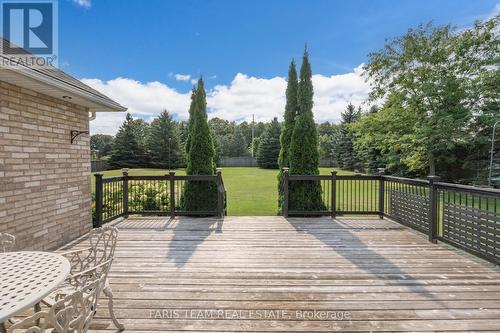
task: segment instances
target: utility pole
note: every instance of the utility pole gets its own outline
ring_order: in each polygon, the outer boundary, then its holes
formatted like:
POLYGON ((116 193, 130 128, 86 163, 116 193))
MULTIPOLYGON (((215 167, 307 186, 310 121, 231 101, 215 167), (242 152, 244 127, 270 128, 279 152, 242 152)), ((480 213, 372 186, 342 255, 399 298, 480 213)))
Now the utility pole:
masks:
POLYGON ((252 139, 251 148, 251 156, 253 160, 254 156, 254 114, 252 114, 252 120, 251 135, 252 139))
POLYGON ((493 126, 493 130, 491 142, 490 162, 489 170, 488 185, 489 186, 491 186, 491 182, 493 165, 494 150, 495 144, 495 133, 497 124, 499 124, 500 123, 500 119, 499 121, 496 121, 493 126))
POLYGON ((168 151, 168 170, 171 171, 171 142, 172 138, 170 136, 168 139, 169 146, 168 151))

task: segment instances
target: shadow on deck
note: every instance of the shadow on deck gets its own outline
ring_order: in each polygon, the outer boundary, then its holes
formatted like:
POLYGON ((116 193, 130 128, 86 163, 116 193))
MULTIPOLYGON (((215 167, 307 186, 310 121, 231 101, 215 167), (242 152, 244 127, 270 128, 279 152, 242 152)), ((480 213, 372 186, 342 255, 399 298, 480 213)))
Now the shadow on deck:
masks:
MULTIPOLYGON (((174 331, 321 331, 350 330, 399 331, 496 330, 500 325, 500 271, 493 265, 441 244, 431 244, 422 236, 392 221, 375 218, 331 218, 229 217, 224 219, 179 217, 174 219, 154 217, 150 218, 130 218, 116 223, 120 234, 110 279, 116 298, 115 304, 117 314, 129 332, 174 331)), ((96 332, 114 331, 106 309, 99 308, 93 328, 96 332)))

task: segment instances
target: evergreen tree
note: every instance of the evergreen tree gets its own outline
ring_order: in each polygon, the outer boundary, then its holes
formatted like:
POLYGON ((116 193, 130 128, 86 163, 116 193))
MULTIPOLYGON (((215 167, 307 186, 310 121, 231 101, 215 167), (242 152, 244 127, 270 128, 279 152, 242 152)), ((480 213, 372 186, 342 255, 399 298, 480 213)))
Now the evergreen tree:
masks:
POLYGON ((277 119, 278 118, 274 118, 271 124, 261 136, 258 150, 257 155, 257 161, 260 168, 278 169, 278 161, 280 150, 280 138, 281 130, 280 125, 277 119))
POLYGON ((191 101, 189 111, 189 118, 187 128, 187 137, 185 145, 187 155, 189 154, 191 135, 193 127, 194 119, 195 119, 194 114, 196 106, 196 89, 193 88, 191 96, 191 101))
POLYGON ((286 103, 285 108, 283 129, 280 138, 281 147, 279 157, 279 165, 280 169, 284 167, 289 167, 289 152, 292 135, 295 123, 295 119, 298 109, 298 100, 297 96, 298 88, 298 84, 296 68, 294 60, 292 60, 289 68, 286 92, 286 103))
POLYGON ((280 138, 280 151, 278 161, 279 168, 278 179, 278 205, 279 209, 278 214, 280 214, 283 202, 282 184, 283 174, 283 167, 290 167, 289 160, 289 154, 291 139, 295 123, 295 119, 298 111, 298 101, 297 97, 298 87, 298 82, 295 62, 292 58, 289 68, 286 92, 286 101, 283 127, 280 138))
POLYGON ((234 133, 231 138, 229 149, 228 148, 229 152, 228 156, 239 157, 244 156, 248 153, 247 146, 248 146, 243 132, 239 127, 236 127, 234 133))
MULTIPOLYGON (((199 78, 197 87, 190 110, 190 128, 188 144, 188 158, 186 171, 187 175, 213 175, 215 172, 215 166, 214 159, 215 151, 209 126, 207 121, 206 104, 206 94, 204 88, 203 80, 199 78)), ((184 188, 183 197, 181 201, 184 209, 191 211, 214 211, 217 207, 217 191, 216 184, 212 182, 200 181, 187 181, 184 188)))
POLYGON ((183 162, 180 147, 180 138, 176 123, 173 120, 168 111, 164 110, 160 115, 151 122, 150 129, 150 133, 147 140, 147 146, 151 161, 151 166, 158 168, 165 168, 170 167, 175 168, 181 166, 183 162))
MULTIPOLYGON (((300 80, 297 93, 298 101, 298 113, 292 135, 289 154, 290 170, 290 174, 315 175, 319 175, 319 164, 318 139, 316 125, 314 122, 312 109, 313 105, 313 94, 312 75, 311 68, 309 63, 307 50, 305 50, 300 72, 300 80)), ((320 183, 316 181, 302 181, 292 183, 290 187, 289 207, 294 210, 305 211, 303 212, 312 211, 325 210, 326 208, 322 200, 321 189, 320 183)))
POLYGON ((253 149, 253 156, 256 157, 258 153, 259 147, 261 141, 261 137, 255 137, 253 141, 253 145, 252 143, 250 147, 249 146, 249 151, 251 155, 253 149))
POLYGON ((353 130, 349 127, 360 119, 361 113, 359 109, 357 111, 353 104, 349 103, 345 112, 341 114, 342 119, 341 121, 340 130, 337 138, 336 155, 337 161, 340 168, 348 170, 359 170, 361 167, 361 163, 354 147, 355 136, 353 130))
POLYGON ((109 161, 110 167, 117 168, 129 167, 131 168, 145 166, 146 154, 138 142, 136 131, 134 129, 134 121, 131 115, 127 112, 126 119, 118 131, 113 142, 113 147, 109 161))
POLYGON ((150 128, 150 124, 148 123, 143 119, 133 119, 131 123, 132 129, 134 133, 134 135, 138 143, 142 150, 146 151, 147 149, 146 144, 147 146, 147 140, 149 136, 150 128))

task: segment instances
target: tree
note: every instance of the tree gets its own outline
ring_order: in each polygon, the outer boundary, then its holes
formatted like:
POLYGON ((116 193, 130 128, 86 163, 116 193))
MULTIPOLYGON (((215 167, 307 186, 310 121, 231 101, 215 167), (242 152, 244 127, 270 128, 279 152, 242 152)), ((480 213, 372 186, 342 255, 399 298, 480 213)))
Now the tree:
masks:
POLYGON ((111 167, 117 168, 130 167, 130 168, 143 166, 147 165, 145 152, 138 142, 137 133, 134 129, 134 120, 131 115, 127 112, 126 119, 118 131, 114 140, 113 147, 109 161, 111 167))
MULTIPOLYGON (((410 171, 408 165, 415 162, 410 162, 416 156, 415 147, 413 140, 413 129, 417 124, 417 118, 415 114, 404 109, 403 104, 403 98, 398 94, 393 93, 389 96, 380 110, 376 113, 369 113, 364 115, 356 122, 350 125, 351 130, 355 136, 355 149, 362 155, 369 154, 371 150, 375 150, 380 154, 375 165, 371 167, 372 173, 376 167, 385 167, 388 173, 403 176, 416 175, 410 171)), ((421 154, 420 161, 425 161, 425 154, 421 154)))
POLYGON ((317 125, 319 152, 320 158, 329 159, 334 160, 334 150, 335 152, 334 139, 336 135, 337 137, 339 130, 339 125, 328 123, 330 122, 325 122, 317 125))
POLYGON ((147 146, 152 166, 158 168, 165 168, 170 167, 175 168, 182 165, 182 155, 180 147, 180 138, 176 123, 175 123, 166 109, 160 115, 151 122, 149 135, 147 141, 147 146))
POLYGON ((185 146, 186 150, 186 154, 189 155, 189 151, 191 144, 190 145, 191 138, 191 134, 193 129, 193 125, 195 117, 194 114, 196 110, 196 89, 193 88, 191 96, 191 101, 189 111, 189 118, 187 128, 187 136, 185 146))
POLYGON ((360 109, 356 110, 355 106, 349 103, 346 109, 346 111, 341 114, 341 118, 342 118, 339 131, 335 139, 335 157, 340 168, 348 170, 360 170, 361 164, 354 147, 354 141, 355 137, 350 125, 354 123, 359 119, 361 114, 360 109))
POLYGON ((257 156, 262 136, 258 137, 255 137, 253 142, 254 143, 250 145, 249 150, 249 151, 252 156, 252 149, 253 151, 253 155, 254 157, 257 156))
POLYGON ((147 150, 147 142, 149 135, 150 128, 150 124, 145 121, 143 120, 145 119, 133 119, 131 123, 132 130, 137 141, 140 147, 145 151, 147 150))
POLYGON ((264 132, 260 138, 259 146, 257 154, 257 162, 260 168, 278 169, 278 161, 280 150, 280 140, 281 128, 277 118, 274 118, 267 130, 264 132))
MULTIPOLYGON (((319 175, 319 164, 318 141, 316 126, 314 122, 312 109, 313 105, 313 94, 312 75, 311 68, 309 63, 307 50, 305 50, 300 71, 300 80, 297 93, 298 103, 298 113, 291 139, 289 154, 290 174, 307 175, 319 175)), ((290 209, 302 211, 315 211, 327 209, 322 200, 320 183, 316 181, 302 181, 293 183, 290 187, 289 205, 290 209)))
POLYGON ((97 157, 100 158, 107 155, 111 150, 112 146, 113 136, 111 135, 99 134, 95 134, 90 137, 90 147, 92 151, 97 151, 97 157))
MULTIPOLYGON (((188 158, 186 171, 187 175, 213 175, 215 172, 215 163, 214 158, 215 152, 210 130, 207 120, 206 103, 206 94, 204 87, 203 81, 200 77, 192 102, 190 112, 190 118, 189 122, 191 125, 189 136, 188 158)), ((212 182, 200 181, 187 181, 185 185, 181 202, 184 208, 188 211, 212 211, 216 210, 217 204, 217 191, 216 184, 212 182)))
MULTIPOLYGON (((476 22, 473 28, 459 32, 448 26, 435 28, 430 24, 409 30, 404 36, 392 40, 381 50, 370 54, 368 62, 364 69, 370 79, 372 87, 371 99, 385 98, 391 94, 398 94, 401 99, 402 112, 410 117, 415 117, 416 126, 411 129, 411 144, 406 147, 412 150, 405 152, 405 163, 412 172, 435 174, 437 167, 441 176, 455 164, 454 170, 462 163, 461 154, 474 140, 476 134, 471 131, 472 126, 484 112, 485 105, 498 105, 498 89, 488 85, 489 78, 498 77, 499 69, 498 64, 499 40, 499 15, 485 22, 476 22)), ((455 178, 454 174, 448 174, 448 178, 455 178)))
POLYGON ((289 152, 292 135, 295 123, 295 118, 298 112, 298 99, 297 95, 298 89, 298 82, 296 68, 294 60, 292 60, 289 68, 286 92, 286 101, 284 117, 283 129, 281 133, 280 140, 281 147, 279 157, 279 168, 289 167, 289 152))
POLYGON ((278 164, 279 170, 278 177, 278 214, 282 213, 281 212, 284 200, 282 191, 283 173, 283 168, 290 166, 289 157, 290 144, 295 124, 295 119, 298 112, 298 99, 297 95, 298 89, 298 81, 296 67, 294 59, 292 59, 289 67, 286 94, 286 101, 283 126, 280 138, 280 151, 278 159, 278 164))
POLYGON ((238 157, 247 155, 248 153, 247 146, 248 146, 244 135, 242 130, 238 127, 236 127, 232 136, 231 135, 230 144, 228 148, 228 152, 226 156, 238 157))

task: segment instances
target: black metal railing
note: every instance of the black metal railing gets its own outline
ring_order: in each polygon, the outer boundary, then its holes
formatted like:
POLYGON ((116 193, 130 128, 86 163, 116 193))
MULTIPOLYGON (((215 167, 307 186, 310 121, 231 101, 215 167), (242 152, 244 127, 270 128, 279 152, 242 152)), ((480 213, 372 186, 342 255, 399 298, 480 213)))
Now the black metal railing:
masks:
POLYGON ((436 216, 438 229, 437 234, 437 239, 470 252, 485 259, 498 263, 500 258, 500 191, 467 186, 442 183, 435 183, 437 202, 437 212, 436 216))
POLYGON ((282 212, 285 217, 291 216, 346 215, 350 214, 354 215, 369 214, 388 218, 428 235, 429 241, 434 242, 440 240, 500 265, 500 190, 459 185, 439 182, 439 177, 432 176, 425 180, 404 178, 382 175, 337 175, 335 171, 328 175, 290 175, 288 169, 284 169, 281 190, 283 194, 282 212), (295 184, 303 182, 321 184, 321 204, 319 209, 305 210, 294 207, 293 193, 295 184))
POLYGON ((174 216, 183 215, 224 216, 226 212, 226 194, 221 171, 218 169, 215 175, 176 175, 174 171, 166 175, 150 176, 130 176, 125 168, 122 176, 105 178, 100 174, 95 174, 95 215, 94 226, 99 226, 116 218, 132 214, 153 215, 167 215, 174 216), (183 203, 186 188, 187 184, 194 186, 207 185, 215 191, 205 191, 207 197, 195 198, 204 202, 210 202, 214 205, 205 205, 205 209, 187 208, 183 203))
POLYGON ((425 180, 411 179, 387 176, 379 176, 384 187, 383 206, 381 210, 384 215, 398 222, 421 232, 427 233, 429 229, 429 182, 425 180))

